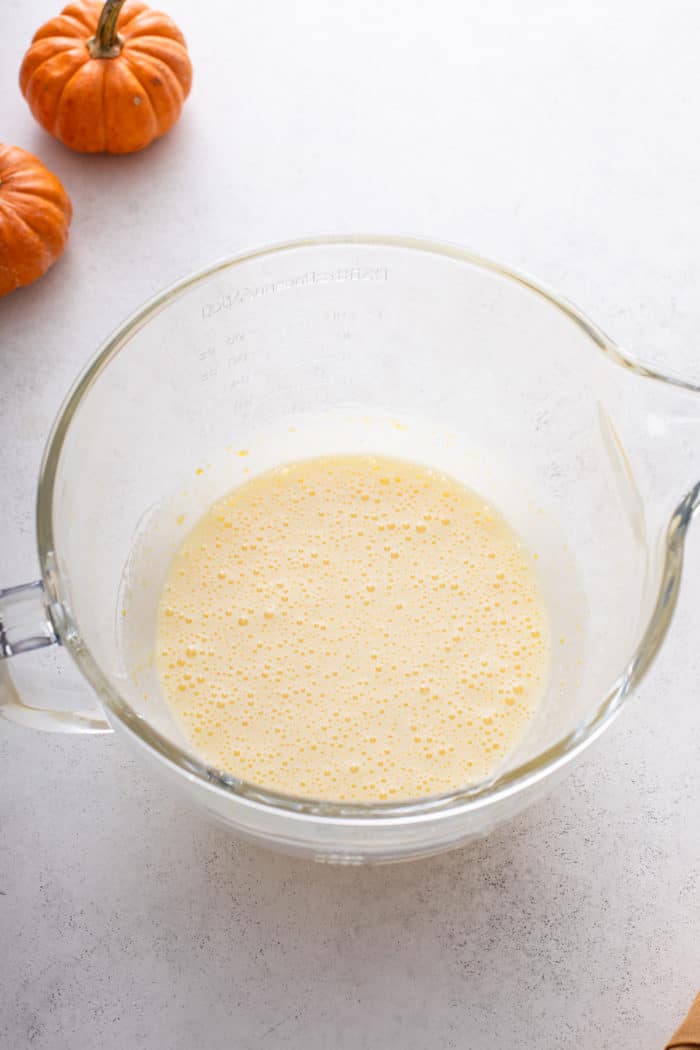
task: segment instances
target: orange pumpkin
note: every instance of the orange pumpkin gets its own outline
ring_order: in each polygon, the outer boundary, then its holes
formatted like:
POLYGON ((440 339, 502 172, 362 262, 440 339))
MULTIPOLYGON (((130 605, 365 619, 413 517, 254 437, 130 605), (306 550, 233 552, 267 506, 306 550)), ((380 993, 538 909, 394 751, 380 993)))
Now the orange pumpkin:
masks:
POLYGON ((192 72, 184 37, 169 16, 152 10, 138 0, 108 0, 103 6, 100 0, 76 0, 38 30, 21 66, 20 87, 36 119, 50 133, 72 149, 83 152, 129 153, 143 148, 170 129, 179 118, 184 100, 190 91, 192 72))
POLYGON ((20 148, 0 144, 0 296, 29 283, 43 275, 62 253, 66 243, 72 212, 71 202, 59 180, 33 155, 20 148))

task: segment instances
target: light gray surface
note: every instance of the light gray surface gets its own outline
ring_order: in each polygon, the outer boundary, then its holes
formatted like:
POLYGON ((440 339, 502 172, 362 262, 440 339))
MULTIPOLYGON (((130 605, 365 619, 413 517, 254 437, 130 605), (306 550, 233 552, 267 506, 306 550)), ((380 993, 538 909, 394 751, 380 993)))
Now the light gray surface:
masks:
MULTIPOLYGON (((622 720, 553 797, 480 845, 433 860, 388 869, 336 870, 267 855, 239 844, 171 801, 111 738, 51 738, 0 724, 0 1046, 9 1050, 247 1048, 462 1048, 661 1047, 700 984, 698 802, 700 798, 699 634, 700 538, 692 537, 677 622, 656 666, 622 720)), ((698 116, 700 8, 693 2, 580 4, 567 0, 373 4, 168 2, 190 42, 197 82, 180 125, 166 140, 130 159, 73 156, 36 128, 14 83, 24 47, 34 28, 56 10, 50 0, 8 0, 0 40, 0 104, 3 139, 34 150, 63 178, 76 206, 69 252, 44 280, 0 303, 0 579, 5 586, 34 576, 33 499, 42 441, 68 384, 112 326, 165 283, 227 252, 305 232, 358 229, 423 233, 456 241, 530 270, 583 306, 622 343, 647 358, 700 374, 700 158, 698 116)))

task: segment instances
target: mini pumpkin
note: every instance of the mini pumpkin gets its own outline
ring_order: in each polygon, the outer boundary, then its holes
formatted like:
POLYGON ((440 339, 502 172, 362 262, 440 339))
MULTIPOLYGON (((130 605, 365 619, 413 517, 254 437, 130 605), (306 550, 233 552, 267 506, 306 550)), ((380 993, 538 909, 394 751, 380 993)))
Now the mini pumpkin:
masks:
POLYGON ((138 0, 76 0, 36 32, 20 69, 20 86, 33 114, 43 128, 72 149, 82 152, 130 153, 142 149, 169 130, 178 119, 191 86, 192 70, 183 34, 167 15, 154 11, 138 0))
POLYGON ((64 250, 72 214, 71 202, 59 180, 34 156, 21 148, 0 144, 0 296, 32 282, 44 274, 64 250))

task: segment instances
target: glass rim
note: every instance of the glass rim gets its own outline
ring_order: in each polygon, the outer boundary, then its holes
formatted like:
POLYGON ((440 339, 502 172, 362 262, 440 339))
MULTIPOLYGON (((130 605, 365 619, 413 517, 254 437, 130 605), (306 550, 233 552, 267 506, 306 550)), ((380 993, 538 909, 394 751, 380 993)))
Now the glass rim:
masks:
POLYGON ((50 430, 40 468, 36 510, 37 541, 42 576, 58 637, 110 714, 132 736, 175 769, 236 801, 282 814, 308 819, 377 826, 381 822, 429 820, 474 810, 525 790, 573 760, 607 728, 651 664, 667 632, 676 603, 681 578, 685 533, 700 499, 700 483, 682 499, 670 519, 665 538, 664 562, 655 606, 643 630, 640 641, 619 677, 575 729, 534 757, 509 770, 462 789, 417 799, 392 802, 336 802, 310 799, 270 790, 212 767, 159 732, 126 701, 108 679, 82 639, 79 624, 73 619, 56 562, 53 525, 54 485, 67 432, 83 398, 127 342, 146 323, 183 292, 216 274, 257 259, 296 250, 319 247, 384 247, 448 258, 494 273, 542 297, 576 324, 611 362, 638 375, 699 393, 700 386, 672 374, 663 374, 642 364, 617 346, 584 312, 531 276, 454 244, 414 236, 371 234, 330 234, 285 241, 228 256, 175 282, 147 301, 106 339, 70 389, 50 430))

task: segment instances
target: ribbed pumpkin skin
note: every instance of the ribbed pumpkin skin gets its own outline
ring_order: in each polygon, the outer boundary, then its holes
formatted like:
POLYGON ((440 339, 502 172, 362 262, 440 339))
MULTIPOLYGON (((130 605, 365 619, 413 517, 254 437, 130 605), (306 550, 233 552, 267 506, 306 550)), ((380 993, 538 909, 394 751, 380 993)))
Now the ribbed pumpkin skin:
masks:
POLYGON ((191 86, 192 69, 183 35, 169 16, 153 10, 138 0, 127 0, 121 8, 116 25, 118 44, 112 57, 93 57, 89 45, 95 35, 103 6, 100 0, 76 0, 36 32, 20 69, 20 88, 35 117, 44 129, 72 149, 82 152, 130 153, 142 149, 167 132, 178 119, 191 86))
POLYGON ((61 183, 35 156, 20 148, 0 144, 0 296, 32 282, 44 274, 63 252, 67 240, 72 211, 71 202, 61 183))

